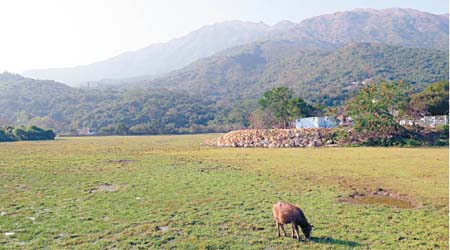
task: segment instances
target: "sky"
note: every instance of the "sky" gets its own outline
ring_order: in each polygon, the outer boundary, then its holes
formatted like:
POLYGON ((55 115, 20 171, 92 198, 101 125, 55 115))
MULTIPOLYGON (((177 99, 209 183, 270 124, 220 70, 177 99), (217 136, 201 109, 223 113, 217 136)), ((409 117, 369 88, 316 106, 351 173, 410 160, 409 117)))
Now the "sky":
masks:
POLYGON ((262 22, 272 25, 282 20, 299 21, 313 16, 358 8, 374 8, 379 9, 396 7, 417 9, 438 14, 448 13, 449 5, 448 0, 344 0, 220 0, 53 0, 0 0, 0 72, 7 71, 19 73, 29 69, 54 68, 81 65, 107 59, 124 52, 145 47, 153 43, 162 42, 184 35, 205 25, 230 20, 262 22))

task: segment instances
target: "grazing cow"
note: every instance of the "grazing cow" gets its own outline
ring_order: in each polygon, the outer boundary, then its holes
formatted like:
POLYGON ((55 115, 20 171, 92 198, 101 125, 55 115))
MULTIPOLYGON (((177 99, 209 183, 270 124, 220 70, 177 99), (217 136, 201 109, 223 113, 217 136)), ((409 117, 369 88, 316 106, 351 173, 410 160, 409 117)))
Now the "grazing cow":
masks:
POLYGON ((294 239, 296 235, 300 242, 300 237, 298 227, 299 226, 301 227, 302 231, 308 241, 310 239, 311 233, 313 226, 309 224, 304 214, 300 208, 291 204, 284 202, 278 202, 273 205, 273 214, 276 224, 278 233, 278 237, 281 237, 280 230, 280 226, 283 231, 285 236, 287 237, 286 230, 285 232, 284 225, 287 224, 292 223, 292 236, 294 239))

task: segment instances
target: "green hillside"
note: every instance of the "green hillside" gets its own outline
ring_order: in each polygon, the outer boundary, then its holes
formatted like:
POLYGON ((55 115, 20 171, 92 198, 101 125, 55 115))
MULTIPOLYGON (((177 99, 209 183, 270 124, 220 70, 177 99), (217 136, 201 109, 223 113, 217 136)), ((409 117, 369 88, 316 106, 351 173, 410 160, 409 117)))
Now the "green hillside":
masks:
POLYGON ((8 73, 0 74, 0 125, 33 125, 53 129, 59 133, 75 133, 78 128, 88 127, 107 134, 145 134, 220 132, 248 126, 248 115, 257 105, 256 101, 264 91, 276 86, 283 85, 290 87, 301 97, 311 103, 331 106, 342 103, 344 99, 366 84, 376 83, 382 80, 403 81, 411 83, 411 88, 419 90, 434 82, 448 79, 448 52, 439 50, 411 48, 365 43, 353 44, 337 49, 320 49, 312 42, 266 41, 247 45, 225 51, 214 56, 200 60, 187 67, 151 81, 133 81, 128 88, 118 89, 86 89, 72 88, 54 81, 40 81, 8 73))
POLYGON ((390 80, 410 82, 415 88, 420 89, 432 82, 448 79, 448 52, 439 50, 411 48, 367 43, 351 44, 336 50, 311 48, 302 43, 283 41, 266 41, 231 49, 211 57, 196 62, 180 70, 171 73, 163 77, 145 82, 141 82, 137 85, 155 88, 164 87, 179 90, 185 90, 195 94, 230 98, 251 99, 258 97, 266 90, 278 85, 288 86, 296 90, 299 95, 308 100, 329 105, 340 103, 350 93, 366 82, 376 82, 380 80, 390 80))
POLYGON ((146 89, 119 91, 71 88, 63 84, 51 81, 39 81, 13 74, 5 73, 0 75, 0 125, 36 125, 47 128, 51 128, 60 133, 75 133, 78 128, 88 127, 103 133, 118 134, 146 134, 179 133, 212 132, 229 130, 235 126, 242 127, 243 117, 232 113, 234 108, 230 105, 218 105, 212 98, 194 96, 184 93, 161 89, 157 90, 146 89))

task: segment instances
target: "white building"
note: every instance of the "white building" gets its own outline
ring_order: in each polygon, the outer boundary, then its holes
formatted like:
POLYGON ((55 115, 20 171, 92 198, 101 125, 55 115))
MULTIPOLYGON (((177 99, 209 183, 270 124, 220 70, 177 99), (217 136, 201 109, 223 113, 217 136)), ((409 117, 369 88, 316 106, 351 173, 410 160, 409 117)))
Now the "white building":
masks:
POLYGON ((405 126, 411 126, 416 125, 424 127, 434 127, 442 125, 447 125, 449 124, 449 120, 448 116, 444 115, 440 116, 425 116, 419 119, 402 119, 398 120, 399 124, 405 126))
POLYGON ((295 121, 295 127, 299 129, 300 128, 333 128, 339 125, 337 122, 334 118, 326 116, 324 117, 314 117, 300 118, 295 121))

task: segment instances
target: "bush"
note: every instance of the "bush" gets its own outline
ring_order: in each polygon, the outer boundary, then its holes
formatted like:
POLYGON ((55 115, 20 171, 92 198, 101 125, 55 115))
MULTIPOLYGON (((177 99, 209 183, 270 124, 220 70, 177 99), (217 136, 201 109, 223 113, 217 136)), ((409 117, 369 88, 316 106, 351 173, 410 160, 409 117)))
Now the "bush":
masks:
POLYGON ((392 138, 370 138, 362 145, 369 146, 378 146, 387 147, 391 146, 408 147, 415 147, 423 145, 423 142, 417 139, 409 138, 390 137, 392 138))
POLYGON ((13 135, 11 135, 5 131, 1 129, 0 130, 0 142, 5 141, 12 141, 14 140, 12 136, 13 135))
POLYGON ((448 139, 449 137, 449 125, 444 125, 437 127, 437 129, 441 134, 441 139, 448 139))
POLYGON ((338 142, 345 141, 349 140, 351 136, 349 130, 345 128, 338 128, 334 129, 332 134, 331 139, 338 142))
POLYGON ((9 141, 30 140, 51 140, 55 138, 56 134, 51 130, 46 130, 35 126, 32 126, 28 127, 22 127, 14 128, 12 127, 0 128, 0 141, 9 141))

